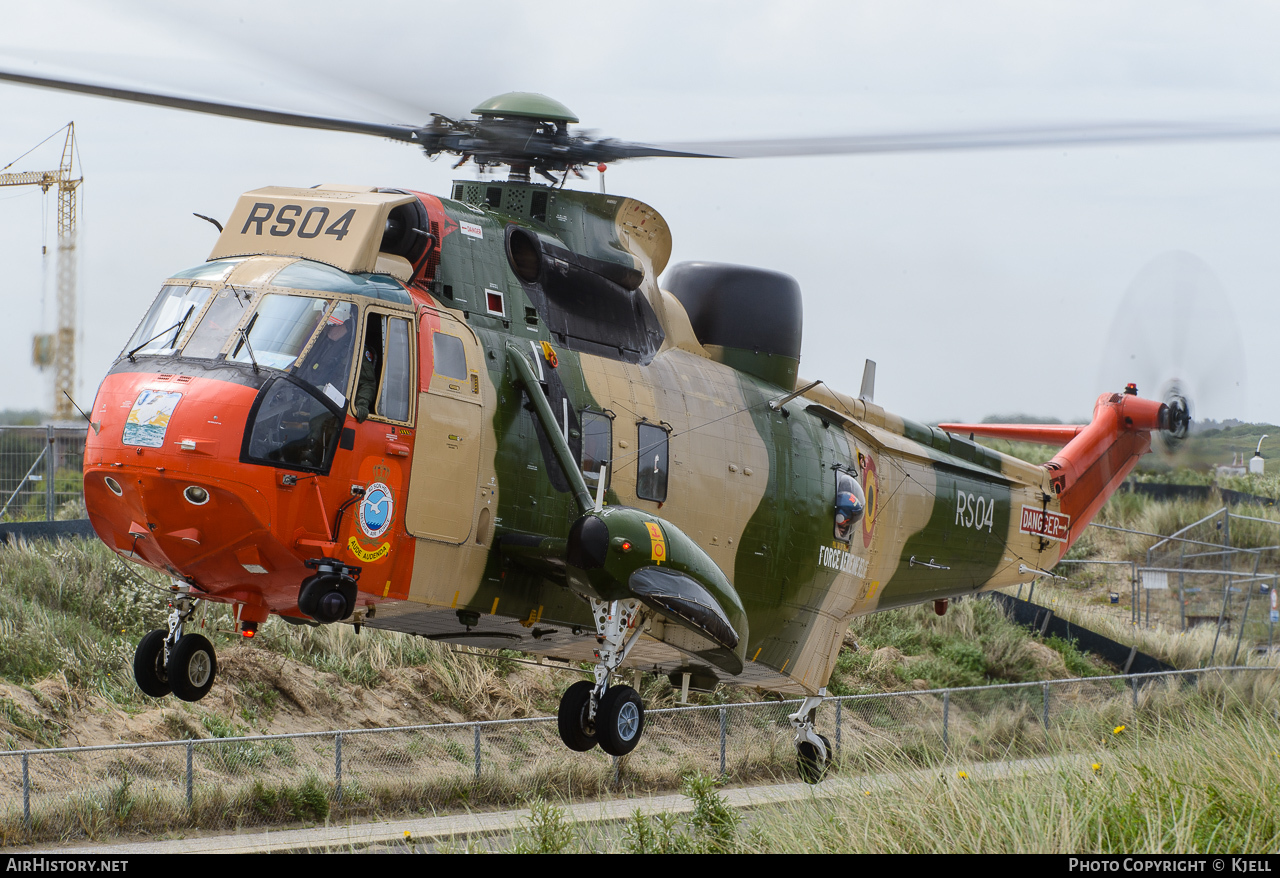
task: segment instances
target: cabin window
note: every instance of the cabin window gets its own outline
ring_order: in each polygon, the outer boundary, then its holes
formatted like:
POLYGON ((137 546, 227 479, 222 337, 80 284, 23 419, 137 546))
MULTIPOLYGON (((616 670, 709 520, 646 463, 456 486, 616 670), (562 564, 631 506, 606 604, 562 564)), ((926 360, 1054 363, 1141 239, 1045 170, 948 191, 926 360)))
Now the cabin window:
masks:
POLYGON ((408 320, 382 315, 377 315, 381 322, 385 353, 383 374, 376 412, 380 416, 393 421, 407 422, 409 418, 411 381, 410 340, 408 320))
POLYGON ((289 369, 311 338, 328 309, 329 302, 324 299, 304 296, 271 294, 263 297, 256 312, 234 347, 229 359, 237 362, 250 363, 280 369, 289 369))
POLYGON ((159 356, 172 354, 184 332, 192 328, 197 317, 211 293, 211 288, 206 286, 193 286, 165 285, 125 349, 126 353, 159 356))
POLYGON ((252 307, 250 295, 231 286, 226 286, 213 298, 183 351, 185 357, 212 359, 220 353, 248 310, 252 307))
POLYGON ((636 493, 639 498, 661 503, 666 501, 668 486, 668 432, 661 427, 653 424, 641 423, 638 427, 638 467, 636 483, 636 493))
MULTIPOLYGON (((585 410, 581 412, 581 470, 587 485, 594 495, 598 484, 601 466, 610 464, 610 457, 612 446, 612 421, 607 415, 597 412, 585 410)), ((606 471, 605 483, 606 489, 611 481, 612 471, 606 471)))
POLYGON ((866 502, 863 490, 852 473, 838 469, 834 472, 836 479, 835 490, 833 535, 835 539, 847 544, 851 541, 855 525, 861 520, 865 512, 866 502))
POLYGON ((349 379, 356 336, 356 308, 351 302, 339 302, 325 318, 323 327, 316 341, 307 354, 297 373, 299 377, 318 389, 341 409, 346 408, 349 379))
POLYGON ((433 335, 434 359, 434 370, 436 374, 458 380, 465 380, 467 376, 467 366, 464 347, 461 339, 446 333, 436 332, 433 335))

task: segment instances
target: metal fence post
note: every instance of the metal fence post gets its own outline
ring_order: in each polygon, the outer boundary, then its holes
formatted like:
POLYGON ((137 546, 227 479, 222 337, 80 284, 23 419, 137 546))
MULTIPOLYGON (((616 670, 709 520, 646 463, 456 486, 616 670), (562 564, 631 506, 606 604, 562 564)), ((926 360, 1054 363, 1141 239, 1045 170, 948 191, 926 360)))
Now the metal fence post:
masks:
POLYGON ((842 710, 843 700, 836 700, 836 725, 835 734, 836 742, 835 746, 837 751, 842 750, 842 710))
POLYGON ((1042 724, 1046 732, 1049 726, 1049 715, 1050 689, 1048 683, 1042 685, 1043 697, 1043 715, 1042 724))
POLYGON ((194 746, 192 742, 188 741, 186 745, 186 803, 189 810, 193 808, 193 750, 194 746))
POLYGON ((723 707, 719 707, 720 734, 720 774, 723 778, 726 772, 726 749, 727 727, 727 710, 723 707))
POLYGON ((54 426, 46 425, 47 448, 45 464, 45 488, 46 510, 46 521, 52 521, 54 517, 55 493, 56 462, 54 426))
POLYGON ((944 752, 949 751, 948 721, 949 719, 949 709, 950 691, 945 691, 943 701, 943 744, 944 752))
POLYGON ((28 754, 23 753, 22 758, 23 799, 24 825, 27 831, 31 832, 30 789, 30 783, 28 754))
POLYGON ((340 732, 335 734, 335 788, 336 801, 340 803, 342 800, 342 735, 340 732))
POLYGON ((1133 706, 1136 714, 1138 707, 1138 684, 1136 676, 1131 676, 1130 678, 1133 697, 1133 706))
POLYGON ((480 724, 477 723, 473 725, 474 731, 474 751, 475 777, 477 781, 480 779, 482 767, 480 724))

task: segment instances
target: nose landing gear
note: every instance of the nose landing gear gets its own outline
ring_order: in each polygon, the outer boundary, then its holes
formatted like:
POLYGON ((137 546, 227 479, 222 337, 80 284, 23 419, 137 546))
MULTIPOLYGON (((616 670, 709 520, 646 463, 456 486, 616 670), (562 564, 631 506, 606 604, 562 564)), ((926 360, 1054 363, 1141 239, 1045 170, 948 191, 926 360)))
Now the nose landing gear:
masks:
POLYGON ((150 632, 139 642, 134 659, 134 674, 137 685, 147 695, 158 698, 171 693, 182 700, 192 702, 202 699, 209 691, 216 675, 217 664, 214 647, 207 638, 193 632, 184 634, 185 624, 198 607, 200 600, 191 598, 186 585, 174 587, 175 597, 171 600, 167 631, 161 628, 150 632))
POLYGON ((597 640, 595 682, 580 681, 570 686, 562 698, 558 714, 558 727, 562 740, 570 749, 580 752, 588 751, 598 744, 608 754, 621 757, 632 751, 639 742, 644 728, 644 707, 638 693, 628 685, 609 686, 610 677, 621 665, 640 636, 640 604, 633 600, 608 602, 592 599, 591 604, 596 624, 597 640))

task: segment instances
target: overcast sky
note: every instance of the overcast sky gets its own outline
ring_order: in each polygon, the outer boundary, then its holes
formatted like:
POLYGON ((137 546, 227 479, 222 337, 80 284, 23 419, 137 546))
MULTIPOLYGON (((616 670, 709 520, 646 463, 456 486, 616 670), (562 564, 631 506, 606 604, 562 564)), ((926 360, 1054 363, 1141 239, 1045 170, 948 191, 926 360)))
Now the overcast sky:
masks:
MULTIPOLYGON (((489 96, 511 90, 541 91, 569 105, 588 128, 623 139, 661 141, 923 130, 961 126, 1152 119, 1280 119, 1280 4, 1256 2, 848 2, 649 2, 644 5, 413 0, 409 2, 93 2, 0 0, 0 66, 371 121, 425 122, 429 111, 462 114, 489 96)), ((641 199, 663 212, 674 234, 673 261, 710 260, 763 266, 793 274, 803 289, 806 322, 801 372, 856 394, 865 357, 878 361, 877 402, 922 421, 1021 411, 1070 419, 1086 417, 1096 396, 1132 377, 1151 396, 1176 372, 1196 395, 1197 416, 1280 421, 1280 295, 1280 141, 796 159, 632 161, 607 171, 608 190, 641 199)), ((216 234, 191 211, 225 219, 241 192, 263 186, 346 182, 448 193, 450 179, 474 175, 379 138, 297 130, 0 84, 0 166, 74 118, 85 176, 79 268, 82 340, 77 400, 84 406, 167 275, 205 260, 216 234)), ((54 242, 52 193, 45 230, 38 189, 0 189, 0 255, 10 343, 0 347, 0 408, 48 407, 49 381, 30 365, 30 336, 54 329, 54 265, 41 260, 41 241, 54 242)), ((59 151, 48 144, 8 170, 56 168, 59 151)))

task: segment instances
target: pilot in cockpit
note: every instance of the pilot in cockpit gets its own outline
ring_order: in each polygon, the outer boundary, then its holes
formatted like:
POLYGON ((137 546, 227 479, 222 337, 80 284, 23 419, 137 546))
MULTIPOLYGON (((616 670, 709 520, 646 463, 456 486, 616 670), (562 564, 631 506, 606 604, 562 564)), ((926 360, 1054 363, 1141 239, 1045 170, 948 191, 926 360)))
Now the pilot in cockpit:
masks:
MULTIPOLYGON (((346 388, 354 351, 357 312, 353 303, 339 302, 327 319, 326 324, 299 371, 301 377, 320 390, 336 404, 345 409, 347 402, 344 392, 346 388)), ((361 359, 354 405, 356 420, 363 423, 371 409, 378 375, 380 345, 371 331, 366 338, 366 349, 361 359)))

